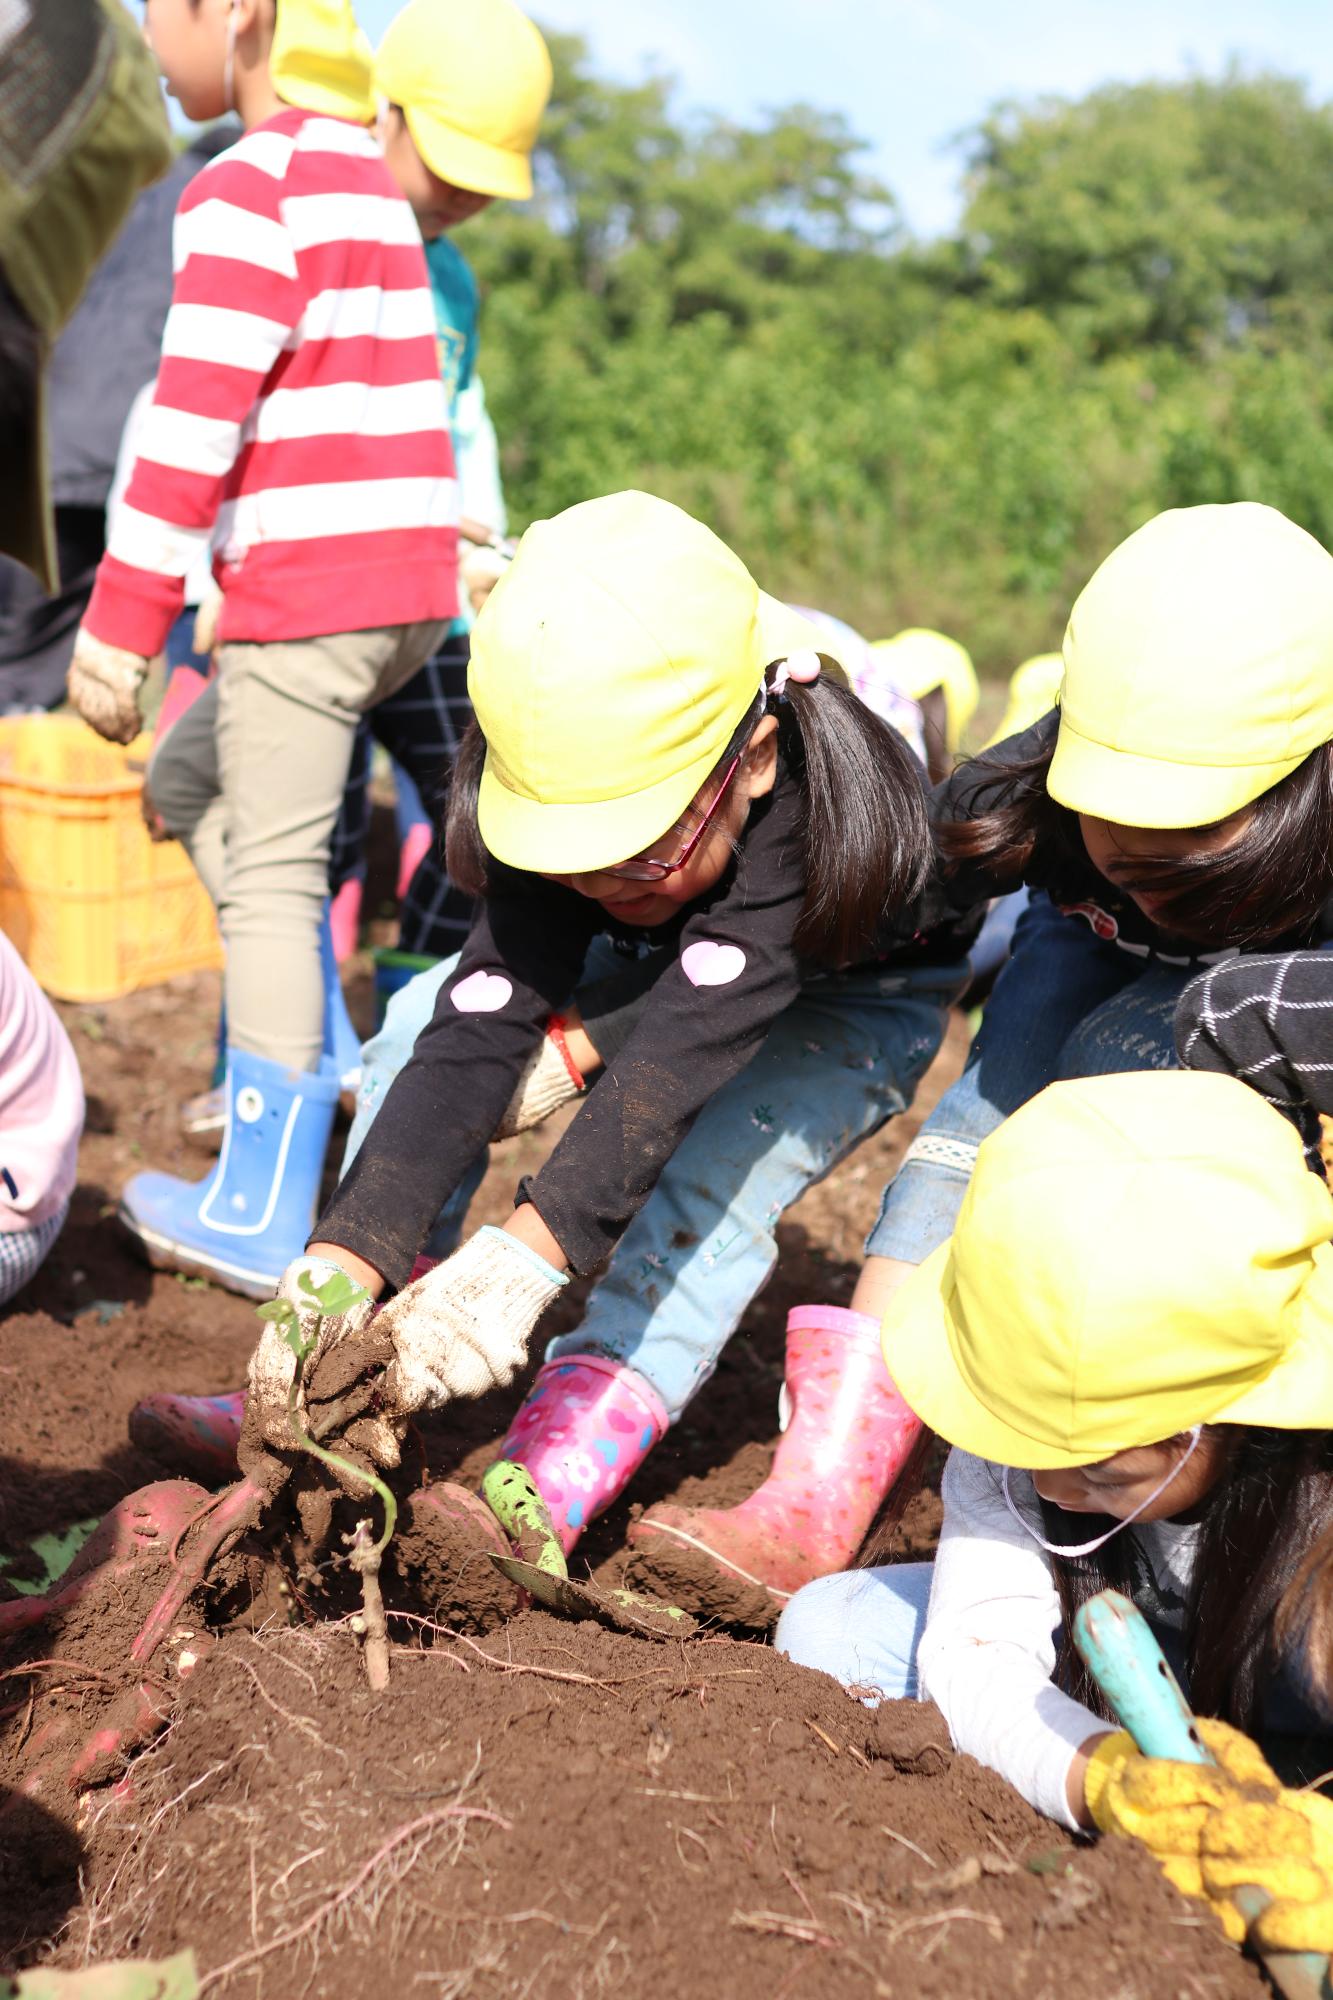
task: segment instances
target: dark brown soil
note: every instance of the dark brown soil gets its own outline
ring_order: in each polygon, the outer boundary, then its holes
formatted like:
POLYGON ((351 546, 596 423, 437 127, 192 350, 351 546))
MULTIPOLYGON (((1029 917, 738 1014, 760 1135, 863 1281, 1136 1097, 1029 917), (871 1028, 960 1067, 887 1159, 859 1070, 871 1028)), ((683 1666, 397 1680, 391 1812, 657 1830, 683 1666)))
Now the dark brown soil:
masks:
MULTIPOLYGON (((715 1636, 667 1646, 523 1611, 500 1591, 480 1618, 485 1637, 429 1629, 460 1618, 459 1542, 411 1504, 400 1553, 412 1582, 385 1568, 396 1648, 389 1694, 372 1698, 347 1627, 307 1620, 300 1581, 245 1543, 138 1682, 126 1671, 126 1643, 163 1578, 156 1564, 99 1592, 57 1627, 13 1642, 0 1685, 0 1964, 86 1963, 195 1946, 207 1994, 358 1996, 392 1982, 405 1996, 669 1996, 972 1995, 1050 2000, 1070 1990, 1107 2000, 1222 2000, 1259 1991, 1257 1976, 1133 1848, 1076 1846, 983 1769, 952 1754, 935 1712, 898 1705, 875 1716, 762 1646, 715 1636), (89 1729, 148 1701, 171 1723, 118 1783, 82 1793, 43 1780, 89 1729)), ((218 982, 201 975, 107 1007, 65 1009, 91 1095, 81 1183, 65 1238, 17 1308, 0 1317, 0 1552, 23 1565, 30 1535, 100 1513, 162 1471, 127 1444, 126 1418, 136 1398, 160 1387, 213 1391, 237 1383, 256 1331, 251 1306, 214 1289, 145 1270, 119 1242, 110 1214, 121 1181, 143 1164, 200 1176, 207 1164, 176 1136, 175 1106, 207 1078, 218 982)), ((598 1582, 621 1582, 628 1508, 666 1498, 728 1505, 762 1480, 775 1442, 785 1314, 797 1302, 847 1299, 884 1179, 964 1047, 959 1023, 915 1110, 808 1197, 782 1229, 782 1264, 696 1404, 585 1543, 598 1582)), ((422 1470, 475 1487, 514 1408, 513 1392, 449 1411, 413 1441, 422 1470)), ((515 1181, 550 1146, 552 1133, 498 1147, 473 1219, 503 1216, 515 1181)), ((892 1539, 914 1554, 932 1546, 939 1503, 924 1492, 892 1539)), ((369 999, 363 966, 353 1012, 369 999)))
POLYGON ((135 1765, 127 1792, 90 1801, 47 1853, 57 1871, 77 1841, 85 1886, 56 1952, 61 1963, 196 1948, 207 1994, 355 1996, 383 1988, 469 1996, 632 1994, 646 2000, 717 1991, 745 2000, 787 1996, 979 1994, 1049 2000, 1066 1991, 1126 2000, 1255 1994, 1257 1977, 1169 1888, 1145 1853, 1128 1845, 1076 1846, 971 1759, 953 1757, 937 1712, 901 1704, 871 1716, 827 1680, 791 1666, 763 1648, 723 1639, 665 1647, 528 1612, 486 1642, 444 1636, 430 1649, 396 1651, 388 1695, 367 1694, 351 1640, 335 1630, 280 1627, 228 1636, 186 1681, 169 1734, 135 1765))

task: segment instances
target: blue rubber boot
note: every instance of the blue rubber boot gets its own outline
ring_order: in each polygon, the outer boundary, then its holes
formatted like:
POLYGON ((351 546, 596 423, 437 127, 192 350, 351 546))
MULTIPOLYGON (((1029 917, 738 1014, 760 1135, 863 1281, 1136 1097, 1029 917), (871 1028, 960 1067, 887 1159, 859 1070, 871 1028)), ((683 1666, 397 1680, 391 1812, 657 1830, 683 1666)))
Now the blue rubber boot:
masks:
POLYGON ((220 1158, 208 1179, 196 1184, 154 1171, 133 1176, 121 1196, 119 1219, 153 1267, 204 1276, 232 1291, 261 1300, 271 1297, 285 1267, 303 1251, 316 1214, 323 1165, 339 1093, 334 1075, 302 1073, 234 1048, 229 1052, 226 1085, 226 1123, 220 1158))

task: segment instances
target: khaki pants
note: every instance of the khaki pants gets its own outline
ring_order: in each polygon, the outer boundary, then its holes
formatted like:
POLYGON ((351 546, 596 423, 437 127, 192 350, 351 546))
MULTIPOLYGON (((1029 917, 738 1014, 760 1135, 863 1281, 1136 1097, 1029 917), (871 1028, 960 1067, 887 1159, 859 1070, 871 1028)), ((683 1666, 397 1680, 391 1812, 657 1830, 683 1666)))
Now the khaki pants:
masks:
POLYGON ((323 984, 319 948, 331 837, 346 784, 357 723, 364 713, 400 688, 430 656, 445 629, 438 620, 306 640, 229 644, 218 649, 218 674, 168 733, 150 760, 147 787, 169 833, 184 843, 217 908, 226 947, 225 981, 229 1044, 303 1072, 316 1068, 322 1047, 323 984))

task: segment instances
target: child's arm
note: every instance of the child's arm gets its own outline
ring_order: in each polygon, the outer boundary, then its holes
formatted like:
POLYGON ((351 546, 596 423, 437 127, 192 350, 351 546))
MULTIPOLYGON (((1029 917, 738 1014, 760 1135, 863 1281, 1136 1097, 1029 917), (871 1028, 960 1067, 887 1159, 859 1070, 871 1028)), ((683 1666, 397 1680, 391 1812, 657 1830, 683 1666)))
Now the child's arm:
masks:
POLYGON ((571 890, 492 864, 492 891, 480 904, 456 970, 440 989, 432 1019, 418 1037, 412 1056, 394 1081, 360 1149, 316 1228, 316 1241, 354 1253, 397 1289, 407 1284, 414 1260, 442 1205, 495 1133, 525 1066, 546 1031, 547 1021, 573 991, 599 920, 597 907, 571 890))
POLYGON ((1211 969, 1185 986, 1175 1014, 1176 1051, 1183 1066, 1236 1075, 1296 1122, 1312 1158, 1319 1157, 1318 1113, 1333 1113, 1333 953, 1310 951, 1278 955, 1238 956, 1211 969))
MULTIPOLYGON (((1108 1726, 1052 1683, 1061 1608, 1047 1557, 1006 1512, 996 1467, 955 1449, 947 1462, 942 1489, 945 1511, 928 1614, 917 1657, 921 1690, 942 1709, 955 1746, 1006 1777, 1039 1811, 1070 1827, 1088 1824, 1079 1810, 1087 1753, 1108 1726)), ((1027 1482, 1013 1475, 1016 1500, 1027 1482)))
POLYGON ((287 140, 277 134, 257 131, 199 172, 182 194, 173 237, 175 276, 156 386, 137 457, 82 628, 94 641, 147 660, 159 652, 183 602, 184 577, 206 551, 228 477, 241 449, 243 427, 305 306, 296 253, 282 210, 287 140))
POLYGON ((577 1272, 592 1273, 609 1256, 704 1105, 753 1058, 776 1017, 799 993, 803 973, 792 942, 804 894, 803 871, 793 863, 798 795, 790 783, 751 821, 732 883, 710 906, 695 912, 681 932, 679 951, 660 974, 629 1037, 612 1059, 544 1167, 520 1188, 577 1272))

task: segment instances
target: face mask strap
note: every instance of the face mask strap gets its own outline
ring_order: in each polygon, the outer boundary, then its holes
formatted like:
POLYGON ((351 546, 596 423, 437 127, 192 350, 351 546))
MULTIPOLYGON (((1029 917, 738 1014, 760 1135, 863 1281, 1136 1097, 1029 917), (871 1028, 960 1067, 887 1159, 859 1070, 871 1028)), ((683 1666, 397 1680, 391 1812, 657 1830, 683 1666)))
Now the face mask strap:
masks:
POLYGON ((1002 1493, 1008 1511, 1029 1536, 1046 1552, 1055 1556, 1078 1557, 1093 1553, 1134 1522, 1163 1494, 1191 1457, 1200 1439, 1202 1425, 1192 1427, 1187 1448, 1158 1484, 1129 1515, 1102 1534, 1082 1544, 1063 1545, 1050 1542, 1024 1517, 1012 1499, 1009 1483, 1011 1467, 1002 1468, 1002 1493))

